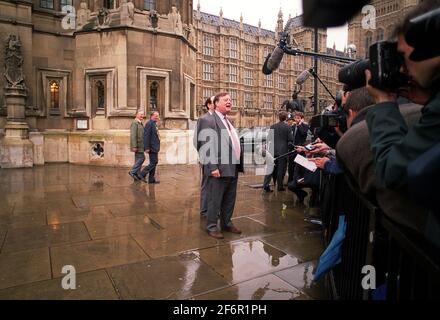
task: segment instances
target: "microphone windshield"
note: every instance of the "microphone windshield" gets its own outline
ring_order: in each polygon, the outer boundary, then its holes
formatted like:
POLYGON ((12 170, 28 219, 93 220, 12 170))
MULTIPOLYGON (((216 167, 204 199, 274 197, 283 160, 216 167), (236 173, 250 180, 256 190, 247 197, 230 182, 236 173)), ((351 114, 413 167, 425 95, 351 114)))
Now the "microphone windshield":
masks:
POLYGON ((310 76, 311 75, 309 71, 310 70, 304 70, 297 78, 296 83, 300 85, 304 83, 310 76))

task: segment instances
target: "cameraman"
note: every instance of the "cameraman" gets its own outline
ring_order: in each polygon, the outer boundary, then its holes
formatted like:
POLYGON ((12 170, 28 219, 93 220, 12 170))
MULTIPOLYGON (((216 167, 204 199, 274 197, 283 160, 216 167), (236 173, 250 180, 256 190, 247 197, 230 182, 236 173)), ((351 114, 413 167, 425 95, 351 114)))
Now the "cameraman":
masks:
MULTIPOLYGON (((407 166, 415 159, 440 141, 440 52, 430 50, 429 43, 424 43, 414 47, 407 43, 406 36, 411 27, 411 19, 440 7, 440 0, 426 0, 407 16, 396 32, 398 36, 398 51, 402 55, 404 62, 401 72, 406 73, 410 79, 410 86, 430 90, 432 94, 428 102, 424 104, 420 121, 409 130, 399 110, 395 93, 387 92, 374 88, 368 84, 372 74, 366 70, 367 88, 376 103, 369 111, 366 118, 370 134, 370 139, 376 167, 376 175, 379 181, 388 188, 406 190, 408 183, 407 166)), ((429 39, 435 42, 439 40, 429 39)))

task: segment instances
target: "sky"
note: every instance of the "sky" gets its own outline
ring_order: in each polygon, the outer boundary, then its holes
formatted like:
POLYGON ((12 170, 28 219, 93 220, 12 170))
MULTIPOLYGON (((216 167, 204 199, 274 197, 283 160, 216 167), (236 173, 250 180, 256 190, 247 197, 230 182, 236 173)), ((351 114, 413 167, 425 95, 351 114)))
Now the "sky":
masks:
MULTIPOLYGON (((290 13, 293 17, 302 14, 302 0, 194 0, 194 8, 196 11, 198 1, 200 1, 201 11, 212 14, 219 15, 221 7, 223 11, 223 17, 234 20, 239 21, 242 13, 244 23, 257 26, 260 19, 261 19, 262 28, 274 31, 278 17, 278 13, 281 7, 283 14, 284 23, 286 23, 290 13)), ((337 49, 342 51, 346 45, 347 39, 347 26, 343 26, 336 28, 329 28, 327 32, 327 46, 331 48, 335 42, 337 49)))

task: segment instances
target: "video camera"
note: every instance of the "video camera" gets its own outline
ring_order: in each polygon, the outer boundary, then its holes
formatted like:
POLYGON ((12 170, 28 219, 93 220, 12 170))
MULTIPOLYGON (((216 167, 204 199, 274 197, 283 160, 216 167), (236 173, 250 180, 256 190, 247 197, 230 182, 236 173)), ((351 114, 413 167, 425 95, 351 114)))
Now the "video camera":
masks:
POLYGON ((408 77, 400 72, 403 62, 402 56, 398 54, 396 42, 380 41, 370 46, 369 51, 370 55, 370 59, 359 60, 340 69, 338 76, 339 82, 346 84, 350 91, 356 89, 366 86, 365 70, 370 69, 372 77, 369 83, 374 87, 387 91, 395 91, 408 83, 408 77))

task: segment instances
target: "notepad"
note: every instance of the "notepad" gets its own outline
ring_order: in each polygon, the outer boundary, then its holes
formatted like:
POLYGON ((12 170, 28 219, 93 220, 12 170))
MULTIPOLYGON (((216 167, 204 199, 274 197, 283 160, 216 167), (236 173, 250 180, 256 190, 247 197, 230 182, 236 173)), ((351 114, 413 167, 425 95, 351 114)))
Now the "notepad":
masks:
POLYGON ((308 160, 304 157, 298 154, 295 159, 294 162, 300 165, 310 171, 315 172, 317 168, 316 164, 315 163, 308 160))

